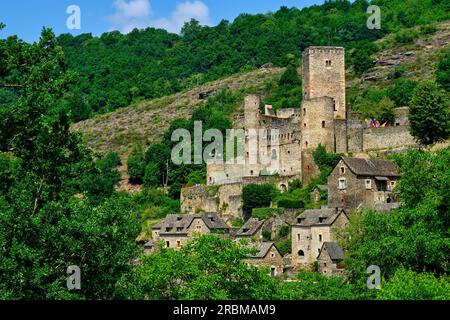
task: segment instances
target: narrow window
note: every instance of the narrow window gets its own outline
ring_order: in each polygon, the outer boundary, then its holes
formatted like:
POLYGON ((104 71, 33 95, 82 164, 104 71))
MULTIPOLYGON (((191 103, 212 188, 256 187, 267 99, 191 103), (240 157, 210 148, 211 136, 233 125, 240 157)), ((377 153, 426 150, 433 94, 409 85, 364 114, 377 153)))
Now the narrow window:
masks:
POLYGON ((297 240, 300 241, 301 239, 301 235, 299 234, 297 234, 297 240))
POLYGON ((170 246, 170 241, 166 241, 166 247, 169 248, 170 246))
POLYGON ((322 236, 323 235, 319 234, 319 242, 322 242, 322 236))
POLYGON ((340 169, 341 170, 341 174, 345 174, 345 167, 342 166, 340 169))
POLYGON ((347 180, 345 178, 341 178, 340 180, 339 178, 339 189, 342 190, 347 188, 347 180))
POLYGON ((303 114, 305 117, 306 113, 306 108, 303 108, 303 114))
POLYGON ((325 121, 322 121, 322 128, 325 128, 326 124, 325 121))

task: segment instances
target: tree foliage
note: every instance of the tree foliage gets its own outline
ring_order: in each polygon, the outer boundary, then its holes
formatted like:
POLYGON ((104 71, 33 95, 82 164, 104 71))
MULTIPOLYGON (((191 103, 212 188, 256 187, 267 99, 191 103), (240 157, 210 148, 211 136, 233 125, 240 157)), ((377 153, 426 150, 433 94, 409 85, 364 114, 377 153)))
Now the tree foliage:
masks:
POLYGON ((243 209, 247 214, 251 213, 252 209, 257 208, 269 207, 272 201, 277 194, 277 190, 275 186, 271 184, 247 184, 243 189, 242 193, 243 209))
POLYGON ((439 62, 437 65, 436 78, 437 83, 442 86, 445 90, 449 91, 450 89, 450 50, 448 50, 445 54, 443 58, 439 62))
POLYGON ((449 138, 450 134, 450 106, 448 94, 443 91, 434 83, 429 82, 425 82, 418 85, 414 91, 411 102, 409 117, 411 125, 410 132, 422 145, 428 145, 443 141, 449 138))
POLYGON ((130 182, 135 183, 140 183, 143 181, 146 170, 146 166, 142 149, 141 145, 135 145, 127 161, 127 174, 128 172, 130 182))
POLYGON ((409 270, 399 269, 390 280, 382 285, 381 289, 377 295, 377 300, 450 300, 450 278, 447 276, 443 276, 437 279, 432 273, 417 273, 409 270))
POLYGON ((387 215, 371 211, 353 215, 350 220, 350 225, 342 235, 342 242, 347 252, 345 265, 351 270, 353 279, 366 279, 365 269, 371 265, 378 265, 387 281, 394 276, 396 270, 402 267, 410 268, 414 272, 428 271, 437 275, 444 275, 448 273, 450 238, 448 232, 450 226, 448 181, 449 173, 450 149, 446 148, 434 153, 419 151, 411 151, 406 155, 398 156, 396 160, 401 169, 402 177, 397 188, 403 203, 402 207, 387 215))
MULTIPOLYGON (((0 176, 2 180, 0 191, 0 298, 12 299, 112 299, 115 295, 115 285, 121 274, 128 272, 131 267, 129 262, 136 250, 134 242, 138 229, 132 208, 126 198, 114 195, 114 186, 118 179, 116 168, 120 161, 115 154, 95 156, 82 145, 80 135, 69 130, 69 112, 66 107, 69 99, 73 74, 68 72, 63 53, 51 31, 44 28, 40 41, 28 47, 15 39, 8 39, 9 45, 7 52, 9 59, 1 76, 21 88, 17 93, 17 99, 0 110, 0 144, 3 152, 0 156, 0 176), (73 265, 80 266, 82 273, 82 289, 78 291, 69 291, 66 286, 67 268, 73 265)), ((6 43, 1 39, 2 46, 6 43)))
POLYGON ((130 277, 124 278, 121 284, 122 294, 124 298, 159 300, 243 300, 271 299, 276 293, 278 282, 263 271, 253 266, 248 266, 244 261, 253 250, 250 248, 246 248, 230 239, 225 240, 213 235, 199 237, 178 251, 164 248, 160 252, 149 255, 141 259, 141 265, 134 270, 130 277))

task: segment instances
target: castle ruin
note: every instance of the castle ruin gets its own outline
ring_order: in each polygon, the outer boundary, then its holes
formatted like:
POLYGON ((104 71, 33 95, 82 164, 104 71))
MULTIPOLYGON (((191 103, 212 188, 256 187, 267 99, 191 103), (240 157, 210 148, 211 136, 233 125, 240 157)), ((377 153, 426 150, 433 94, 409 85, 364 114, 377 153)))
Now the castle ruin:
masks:
POLYGON ((212 163, 207 165, 207 185, 183 189, 181 197, 181 211, 187 213, 193 213, 197 211, 216 212, 226 216, 242 217, 242 190, 245 185, 252 183, 260 183, 275 182, 281 191, 286 190, 291 180, 298 179, 305 184, 319 172, 311 154, 320 145, 324 146, 328 152, 348 154, 353 153, 365 153, 375 150, 387 150, 412 146, 416 144, 409 132, 408 109, 400 108, 395 110, 396 118, 393 126, 386 127, 370 128, 348 110, 346 105, 345 54, 344 47, 310 47, 304 51, 302 57, 303 99, 301 107, 279 109, 275 113, 271 106, 265 106, 263 113, 260 107, 260 97, 251 94, 245 98, 243 129, 245 133, 243 151, 239 163, 212 163), (249 161, 254 153, 268 156, 273 160, 269 166, 259 161, 249 161))

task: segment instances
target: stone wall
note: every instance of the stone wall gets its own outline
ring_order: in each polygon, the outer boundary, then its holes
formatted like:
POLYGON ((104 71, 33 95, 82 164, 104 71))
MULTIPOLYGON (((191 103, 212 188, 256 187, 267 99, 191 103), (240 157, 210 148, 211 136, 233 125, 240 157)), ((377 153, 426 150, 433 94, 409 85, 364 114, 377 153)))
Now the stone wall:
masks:
POLYGON ((198 185, 188 188, 183 188, 181 191, 180 201, 181 203, 181 213, 188 213, 193 214, 201 210, 205 212, 218 212, 218 206, 219 200, 218 196, 219 186, 213 186, 198 185))
POLYGON ((347 141, 348 151, 346 151, 350 153, 357 152, 362 152, 363 148, 363 131, 364 131, 362 122, 350 120, 347 123, 347 141))
POLYGON ((335 119, 334 122, 334 133, 335 139, 334 143, 335 147, 334 153, 347 153, 348 148, 347 133, 347 121, 343 119, 335 119))
POLYGON ((410 134, 408 126, 392 126, 394 127, 378 128, 364 129, 363 136, 363 151, 377 150, 384 149, 391 149, 401 147, 410 146, 412 147, 417 145, 416 141, 415 141, 413 136, 410 134))
POLYGON ((316 149, 319 144, 325 146, 328 151, 332 153, 335 149, 334 144, 334 114, 333 99, 328 97, 322 97, 303 101, 302 106, 302 111, 300 121, 302 141, 302 150, 306 151, 316 149))

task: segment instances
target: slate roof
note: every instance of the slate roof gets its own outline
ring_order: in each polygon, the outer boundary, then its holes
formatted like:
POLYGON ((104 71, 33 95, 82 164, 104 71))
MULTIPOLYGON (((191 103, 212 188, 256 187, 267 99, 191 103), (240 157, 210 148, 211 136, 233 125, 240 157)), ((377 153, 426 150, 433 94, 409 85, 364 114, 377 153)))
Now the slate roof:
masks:
POLYGON ((335 242, 324 242, 324 243, 320 251, 319 258, 322 253, 327 253, 331 259, 332 260, 342 260, 344 257, 344 253, 342 248, 335 242))
POLYGON ((333 224, 336 219, 341 213, 346 214, 344 210, 335 208, 323 208, 319 209, 310 209, 306 210, 296 218, 294 225, 299 226, 303 226, 307 227, 312 226, 329 226, 333 224))
POLYGON ((223 220, 217 213, 204 213, 200 214, 171 214, 167 216, 163 221, 153 226, 152 230, 160 230, 160 234, 187 234, 190 226, 194 220, 198 218, 203 220, 207 227, 212 231, 219 229, 223 229, 228 230, 229 228, 227 224, 223 220))
POLYGON ((369 176, 396 177, 400 177, 397 166, 393 161, 383 160, 372 160, 360 158, 342 158, 344 162, 354 174, 358 175, 369 176))
POLYGON ((278 252, 279 252, 274 243, 272 242, 259 242, 257 243, 253 243, 248 245, 248 247, 252 249, 256 249, 257 251, 256 253, 251 255, 250 257, 253 258, 257 259, 261 259, 265 258, 271 249, 273 245, 278 252))
POLYGON ((264 222, 254 218, 250 218, 244 225, 236 234, 236 237, 250 237, 255 235, 262 226, 263 226, 264 222))

